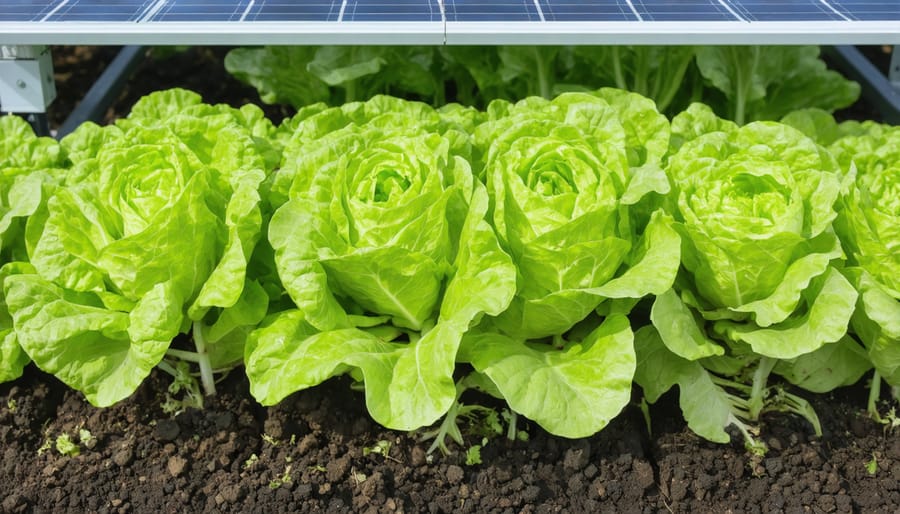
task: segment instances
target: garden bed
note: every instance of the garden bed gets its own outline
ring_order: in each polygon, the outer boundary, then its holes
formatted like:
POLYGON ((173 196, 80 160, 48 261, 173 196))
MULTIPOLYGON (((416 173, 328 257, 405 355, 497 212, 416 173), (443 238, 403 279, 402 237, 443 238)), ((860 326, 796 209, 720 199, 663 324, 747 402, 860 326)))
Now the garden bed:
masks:
MULTIPOLYGON (((206 400, 205 408, 172 414, 163 409, 169 377, 156 371, 131 398, 107 409, 94 408, 79 394, 30 365, 21 379, 0 386, 0 438, 4 454, 0 474, 0 512, 726 512, 895 512, 900 504, 900 438, 895 431, 866 417, 866 382, 825 395, 800 394, 808 399, 820 417, 824 436, 815 438, 807 422, 791 415, 763 416, 760 436, 770 449, 763 458, 748 453, 736 433, 732 444, 718 445, 699 439, 685 425, 672 392, 650 409, 650 428, 636 402, 593 438, 571 440, 554 437, 520 417, 519 428, 528 434, 527 440, 510 441, 501 436, 486 441, 471 432, 462 446, 450 445, 451 454, 427 453, 430 442, 420 440, 421 434, 387 431, 370 420, 361 394, 351 391, 348 380, 331 380, 323 386, 294 394, 276 407, 263 408, 251 397, 245 375, 236 369, 218 384, 219 394, 206 400), (467 449, 481 444, 480 464, 467 449)), ((107 116, 107 121, 126 115, 137 98, 160 89, 183 87, 199 92, 207 103, 259 103, 255 91, 234 80, 221 66, 226 49, 193 49, 145 63, 107 116)), ((51 114, 51 126, 57 126, 115 52, 110 47, 55 50, 59 97, 51 114)), ((275 123, 290 113, 279 107, 265 108, 275 123)), ((477 402, 497 405, 487 398, 472 398, 477 402)))
MULTIPOLYGON (((0 436, 4 449, 0 481, 3 512, 719 512, 895 512, 900 502, 900 437, 864 416, 866 393, 861 385, 810 399, 821 418, 824 436, 816 439, 804 421, 787 415, 764 418, 761 432, 770 449, 763 459, 748 454, 739 439, 729 446, 702 441, 686 428, 678 411, 651 410, 653 433, 649 435, 639 408, 630 407, 597 436, 573 441, 552 436, 530 423, 520 423, 530 436, 527 442, 493 438, 481 451, 482 464, 467 465, 465 448, 451 446, 451 455, 426 454, 429 442, 419 442, 417 435, 386 430, 371 422, 361 399, 343 379, 294 395, 276 407, 262 408, 252 399, 242 373, 231 373, 202 411, 190 410, 172 417, 162 410, 168 377, 156 372, 130 399, 107 409, 92 408, 80 395, 31 366, 21 380, 0 387, 0 436), (55 443, 65 433, 81 448, 78 456, 61 455, 55 443), (81 430, 91 433, 87 442, 78 441, 81 430)), ((467 437, 467 444, 481 444, 480 437, 467 437)))

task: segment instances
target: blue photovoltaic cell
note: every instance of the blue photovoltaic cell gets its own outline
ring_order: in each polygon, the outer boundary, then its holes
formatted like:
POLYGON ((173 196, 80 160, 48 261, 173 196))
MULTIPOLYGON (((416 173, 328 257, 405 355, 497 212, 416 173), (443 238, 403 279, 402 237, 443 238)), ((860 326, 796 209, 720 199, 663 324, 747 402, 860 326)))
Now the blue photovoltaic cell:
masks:
POLYGON ((39 21, 45 17, 52 9, 56 2, 49 0, 6 0, 0 4, 0 21, 9 21, 22 22, 39 21))
POLYGON ((446 18, 447 22, 464 22, 479 21, 540 22, 540 16, 533 0, 444 0, 446 18))
POLYGON ((735 11, 743 18, 748 21, 839 21, 845 19, 842 15, 820 0, 729 0, 735 11))
POLYGON ((727 7, 717 0, 686 0, 674 2, 670 0, 632 0, 632 3, 643 21, 734 21, 738 19, 727 7))
POLYGON ((212 2, 200 0, 169 0, 151 19, 155 21, 190 21, 194 20, 215 21, 240 21, 247 11, 251 4, 250 0, 229 1, 225 0, 219 0, 212 2))
POLYGON ((257 0, 247 14, 245 21, 337 21, 340 13, 341 1, 329 1, 323 0, 299 2, 295 0, 257 0))
POLYGON ((852 20, 869 21, 900 21, 900 0, 883 0, 879 1, 867 0, 829 0, 829 4, 833 6, 840 12, 852 20))
POLYGON ((637 21, 637 17, 626 0, 577 1, 573 0, 540 0, 539 3, 546 21, 637 21))
POLYGON ((47 17, 45 21, 77 21, 84 22, 88 21, 95 22, 112 21, 117 22, 136 21, 141 20, 153 5, 153 0, 76 0, 67 2, 61 1, 53 2, 56 4, 47 17))
POLYGON ((438 22, 442 21, 440 6, 436 0, 349 0, 346 5, 343 17, 343 21, 397 21, 438 22))

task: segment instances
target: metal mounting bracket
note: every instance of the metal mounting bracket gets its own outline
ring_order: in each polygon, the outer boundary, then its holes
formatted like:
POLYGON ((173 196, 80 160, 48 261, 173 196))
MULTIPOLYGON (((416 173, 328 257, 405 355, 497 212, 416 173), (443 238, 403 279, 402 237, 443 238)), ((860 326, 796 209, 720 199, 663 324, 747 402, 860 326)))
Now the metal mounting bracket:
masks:
POLYGON ((50 134, 46 113, 47 108, 56 96, 56 91, 51 54, 48 46, 18 45, 0 45, 0 112, 23 114, 32 126, 36 134, 45 136, 50 134))
POLYGON ((27 113, 43 113, 56 96, 56 92, 51 55, 48 46, 11 45, 1 45, 0 50, 0 109, 4 112, 27 113))

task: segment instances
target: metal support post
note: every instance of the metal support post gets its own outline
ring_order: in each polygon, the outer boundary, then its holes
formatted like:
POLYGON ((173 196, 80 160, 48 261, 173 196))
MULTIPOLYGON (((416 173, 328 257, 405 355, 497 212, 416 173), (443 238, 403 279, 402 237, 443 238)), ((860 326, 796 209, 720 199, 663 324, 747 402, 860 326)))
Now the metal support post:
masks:
POLYGON ((144 60, 148 48, 141 46, 125 46, 103 72, 73 111, 61 125, 56 134, 57 138, 61 138, 72 132, 82 123, 86 121, 101 122, 107 110, 118 98, 132 74, 144 60))
POLYGON ((892 53, 889 71, 889 80, 896 94, 900 96, 900 45, 895 45, 892 50, 892 53))
POLYGON ((893 53, 891 67, 887 76, 877 68, 854 46, 835 46, 829 53, 836 65, 849 79, 857 81, 862 89, 862 95, 876 108, 881 112, 886 122, 893 124, 900 123, 900 89, 898 83, 900 59, 896 47, 893 53))

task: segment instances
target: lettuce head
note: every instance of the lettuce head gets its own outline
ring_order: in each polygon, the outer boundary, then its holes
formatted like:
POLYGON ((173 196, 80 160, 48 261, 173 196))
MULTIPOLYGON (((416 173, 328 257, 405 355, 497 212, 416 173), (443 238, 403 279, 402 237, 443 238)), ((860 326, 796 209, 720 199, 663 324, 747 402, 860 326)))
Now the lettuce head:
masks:
POLYGON ((178 90, 149 95, 138 103, 130 117, 108 128, 86 123, 62 142, 74 165, 47 203, 47 215, 29 220, 25 236, 33 273, 12 274, 3 281, 7 304, 21 345, 37 365, 83 393, 91 403, 104 407, 130 395, 164 355, 174 337, 211 312, 232 307, 245 295, 247 264, 260 234, 262 222, 258 189, 267 174, 266 154, 254 131, 267 123, 250 108, 242 111, 205 106, 196 94, 178 90))
POLYGON ((509 303, 515 285, 515 270, 486 220, 488 204, 484 186, 475 179, 466 155, 471 150, 466 134, 457 128, 469 118, 457 109, 445 115, 423 104, 377 96, 368 102, 348 104, 338 108, 301 111, 301 118, 288 121, 294 132, 286 146, 284 162, 271 187, 270 202, 276 207, 268 232, 281 282, 296 307, 273 315, 251 336, 245 358, 252 394, 263 404, 274 404, 295 391, 316 385, 332 376, 348 373, 365 382, 367 407, 375 420, 388 427, 407 430, 430 424, 449 409, 455 397, 453 374, 460 339, 483 314, 498 315, 509 303))
POLYGON ((488 120, 476 128, 476 151, 482 158, 479 172, 487 182, 494 225, 501 242, 517 267, 517 290, 510 307, 464 339, 460 360, 469 363, 492 383, 514 410, 534 420, 551 433, 569 437, 585 437, 600 430, 629 402, 635 363, 632 331, 625 315, 639 298, 670 289, 680 262, 680 243, 669 216, 651 207, 670 187, 660 165, 669 143, 669 124, 649 100, 639 95, 606 88, 595 93, 566 93, 552 100, 530 98, 515 104, 497 100, 488 107, 488 120))

